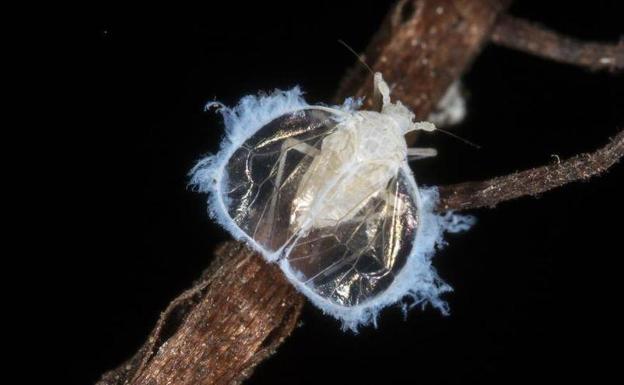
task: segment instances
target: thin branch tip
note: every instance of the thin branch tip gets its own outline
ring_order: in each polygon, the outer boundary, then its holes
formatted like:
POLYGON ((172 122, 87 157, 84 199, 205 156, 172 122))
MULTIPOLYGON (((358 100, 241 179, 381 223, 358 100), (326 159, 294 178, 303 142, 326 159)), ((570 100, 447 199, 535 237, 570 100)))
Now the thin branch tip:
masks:
MULTIPOLYGON (((286 339, 297 325, 305 299, 284 277, 277 266, 270 265, 239 242, 226 242, 215 252, 216 259, 191 288, 172 301, 139 351, 130 359, 102 376, 97 385, 148 385, 168 383, 182 385, 222 385, 239 384, 286 339)), ((379 71, 399 86, 392 92, 419 116, 427 117, 451 83, 461 77, 488 40, 536 54, 547 50, 555 60, 598 69, 621 69, 624 64, 624 40, 616 45, 616 49, 608 45, 597 45, 598 51, 584 49, 587 54, 571 59, 569 53, 544 49, 542 43, 524 39, 525 45, 538 44, 533 50, 522 48, 522 36, 511 39, 505 29, 512 25, 500 22, 509 16, 499 17, 509 4, 510 0, 473 0, 469 1, 429 0, 409 0, 414 7, 403 8, 409 1, 400 1, 393 6, 366 51, 367 62, 375 71, 379 71), (603 54, 596 65, 596 52, 603 54), (491 37, 491 30, 499 37, 491 37)), ((546 166, 480 182, 469 182, 440 188, 440 208, 444 210, 459 210, 490 206, 525 195, 532 195, 609 170, 624 154, 624 131, 620 131, 604 148, 593 153, 581 155, 546 166)), ((336 95, 337 102, 348 96, 365 96, 372 87, 370 77, 359 64, 346 74, 336 95)), ((577 47, 579 42, 564 39, 564 47, 577 47)), ((561 38, 556 33, 555 47, 560 47, 561 38)), ((549 37, 554 33, 537 29, 549 37)), ((528 39, 536 36, 529 30, 528 39)))
POLYGON ((462 183, 440 187, 439 211, 458 210, 464 210, 485 207, 494 207, 503 202, 525 196, 534 196, 569 183, 588 179, 601 174, 608 170, 624 157, 624 128, 610 139, 606 145, 592 153, 584 153, 562 161, 557 158, 554 164, 539 167, 483 181, 462 183))
POLYGON ((618 72, 624 70, 624 39, 620 38, 619 42, 613 44, 597 42, 586 42, 565 36, 534 23, 508 15, 502 15, 496 23, 491 35, 491 41, 496 44, 528 53, 561 63, 570 64, 594 70, 604 70, 612 72, 618 72))

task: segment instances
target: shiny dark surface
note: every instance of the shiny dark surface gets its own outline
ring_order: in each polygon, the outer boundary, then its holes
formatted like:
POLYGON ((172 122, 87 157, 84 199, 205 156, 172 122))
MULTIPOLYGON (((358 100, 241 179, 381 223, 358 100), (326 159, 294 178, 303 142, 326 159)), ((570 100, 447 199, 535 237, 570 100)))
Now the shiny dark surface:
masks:
MULTIPOLYGON (((278 258, 286 258, 301 281, 319 295, 338 305, 355 306, 370 299, 388 287, 404 265, 413 245, 418 223, 415 194, 407 175, 402 171, 394 177, 386 187, 366 197, 352 217, 338 219, 334 225, 317 228, 313 225, 304 228, 296 219, 295 203, 301 204, 300 186, 304 180, 314 178, 312 164, 316 157, 323 156, 323 140, 337 131, 336 117, 322 111, 309 109, 281 116, 267 124, 246 141, 229 159, 225 168, 226 177, 221 190, 231 218, 246 234, 266 249, 276 253, 285 246, 278 258), (315 150, 315 154, 298 150, 303 146, 315 150)), ((348 183, 345 177, 338 175, 334 181, 317 180, 317 183, 348 183)), ((312 211, 304 214, 312 221, 327 213, 312 211)), ((346 191, 359 187, 355 184, 346 191)), ((322 206, 316 210, 325 210, 322 206)))

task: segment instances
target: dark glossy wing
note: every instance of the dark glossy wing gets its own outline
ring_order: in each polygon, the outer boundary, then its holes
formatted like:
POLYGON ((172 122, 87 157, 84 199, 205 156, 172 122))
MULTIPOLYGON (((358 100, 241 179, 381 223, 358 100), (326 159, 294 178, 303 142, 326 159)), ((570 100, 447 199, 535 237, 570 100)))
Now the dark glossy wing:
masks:
POLYGON ((219 191, 226 210, 234 223, 250 238, 267 251, 264 255, 271 259, 270 254, 280 249, 298 230, 291 225, 291 206, 301 180, 314 158, 310 151, 303 151, 302 147, 320 149, 323 138, 330 134, 336 125, 335 116, 329 112, 313 109, 306 109, 280 116, 261 128, 238 148, 226 163, 219 191))
POLYGON ((391 180, 386 189, 371 197, 356 216, 333 227, 313 229, 308 234, 301 234, 287 254, 286 259, 293 276, 313 292, 334 304, 342 306, 355 306, 363 303, 388 289, 405 264, 414 246, 418 224, 418 193, 411 173, 401 168, 397 176, 391 180))

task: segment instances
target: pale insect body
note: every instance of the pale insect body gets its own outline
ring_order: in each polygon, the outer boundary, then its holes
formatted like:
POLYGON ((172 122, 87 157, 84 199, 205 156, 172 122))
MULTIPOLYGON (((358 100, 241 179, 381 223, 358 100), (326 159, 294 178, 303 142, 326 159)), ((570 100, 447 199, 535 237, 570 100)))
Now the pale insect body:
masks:
POLYGON ((245 97, 234 110, 222 107, 228 135, 219 153, 204 159, 192 170, 192 183, 210 194, 210 210, 213 217, 237 238, 245 241, 271 262, 277 262, 291 282, 322 310, 342 320, 344 328, 356 329, 358 325, 374 322, 380 309, 409 296, 417 303, 430 303, 445 312, 445 305, 438 295, 451 289, 438 278, 430 262, 436 246, 443 244, 442 231, 467 226, 461 217, 441 217, 432 212, 437 199, 435 189, 419 191, 407 162, 408 157, 423 157, 435 155, 435 149, 408 149, 403 135, 414 130, 434 131, 433 123, 413 121, 415 115, 399 102, 391 103, 388 87, 379 74, 375 74, 375 88, 382 98, 381 111, 354 111, 352 102, 339 107, 311 106, 304 102, 297 89, 259 98, 245 97))

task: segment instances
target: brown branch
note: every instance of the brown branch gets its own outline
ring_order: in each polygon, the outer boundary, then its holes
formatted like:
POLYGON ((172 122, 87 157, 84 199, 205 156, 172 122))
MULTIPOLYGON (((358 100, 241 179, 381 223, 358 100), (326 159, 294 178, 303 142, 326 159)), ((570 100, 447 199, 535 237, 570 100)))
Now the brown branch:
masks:
MULTIPOLYGON (((463 0, 400 0, 390 11, 378 32, 370 43, 362 57, 375 71, 381 72, 388 83, 393 85, 392 96, 400 100, 412 109, 418 118, 425 119, 450 85, 466 71, 489 37, 491 29, 499 16, 511 2, 507 0, 479 0, 475 1, 463 0)), ((366 96, 373 89, 372 78, 366 68, 359 63, 355 63, 342 80, 335 98, 335 102, 341 102, 346 96, 366 96)), ((366 98, 365 107, 371 108, 372 98, 366 98)))
MULTIPOLYGON (((304 299, 286 280, 277 266, 267 263, 258 255, 236 242, 227 242, 216 253, 217 258, 194 286, 173 301, 162 314, 155 328, 142 348, 130 360, 102 377, 98 385, 142 384, 146 385, 169 384, 183 385, 236 384, 248 377, 258 363, 270 356, 296 326, 304 299)), ((421 117, 426 117, 449 85, 464 73, 485 42, 498 15, 507 7, 508 0, 401 0, 393 7, 366 52, 366 59, 376 71, 382 71, 389 82, 397 84, 394 93, 421 117)), ((372 88, 359 64, 347 74, 337 94, 338 99, 348 95, 362 95, 372 88)), ((441 189, 448 208, 461 206, 461 199, 470 200, 470 194, 492 187, 481 183, 471 190, 466 184, 453 187, 464 193, 454 195, 451 189, 441 189)), ((579 175, 590 175, 592 165, 601 170, 608 167, 607 162, 578 162, 579 175)), ((549 173, 542 173, 542 180, 549 181, 549 173)), ((520 187, 511 183, 512 187, 520 191, 520 187)))
MULTIPOLYGON (((224 256, 214 261, 212 267, 194 287, 175 300, 161 316, 156 327, 143 347, 127 362, 102 377, 98 385, 143 384, 192 384, 197 385, 238 383, 252 372, 256 364, 264 359, 293 331, 304 300, 286 280, 276 266, 267 264, 259 255, 250 252, 239 244, 232 242, 223 246, 218 254, 224 256)), ((412 107, 419 116, 426 117, 449 85, 463 74, 488 38, 489 32, 497 17, 506 7, 508 0, 402 0, 393 6, 367 50, 366 58, 375 71, 383 71, 385 79, 400 86, 392 92, 412 107)), ((337 93, 336 98, 354 95, 362 95, 372 89, 368 75, 362 72, 361 65, 356 65, 346 76, 337 93)))
POLYGON ((558 62, 570 64, 588 68, 594 70, 605 70, 618 71, 624 69, 624 43, 609 44, 593 42, 585 42, 564 36, 533 23, 507 15, 500 17, 492 32, 491 41, 502 46, 522 51, 558 62))
POLYGON ((440 187, 440 202, 439 207, 440 211, 472 209, 482 207, 493 207, 502 202, 525 196, 533 196, 575 181, 583 180, 602 173, 608 169, 624 156, 624 130, 618 133, 615 138, 602 148, 592 153, 581 154, 555 164, 536 168, 480 182, 469 182, 440 187))
POLYGON ((193 287, 175 299, 161 315, 155 328, 144 345, 133 358, 118 368, 104 375, 97 384, 231 384, 240 383, 257 363, 271 355, 296 325, 304 300, 284 278, 278 267, 267 263, 240 243, 231 241, 224 244, 216 251, 216 259, 193 287))
MULTIPOLYGON (((132 359, 102 377, 97 385, 146 384, 236 384, 246 378, 257 364, 271 355, 290 333, 296 325, 304 300, 283 277, 277 266, 268 264, 240 243, 228 241, 215 252, 217 258, 194 286, 172 301, 160 317, 158 323, 145 344, 132 359)), ((440 211, 469 209, 494 206, 499 203, 524 196, 535 195, 566 184, 603 173, 624 156, 624 129, 605 146, 594 153, 578 155, 562 162, 480 182, 470 182, 440 187, 440 211)))

